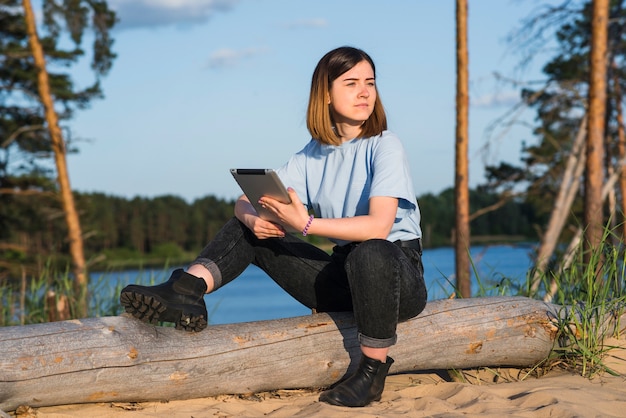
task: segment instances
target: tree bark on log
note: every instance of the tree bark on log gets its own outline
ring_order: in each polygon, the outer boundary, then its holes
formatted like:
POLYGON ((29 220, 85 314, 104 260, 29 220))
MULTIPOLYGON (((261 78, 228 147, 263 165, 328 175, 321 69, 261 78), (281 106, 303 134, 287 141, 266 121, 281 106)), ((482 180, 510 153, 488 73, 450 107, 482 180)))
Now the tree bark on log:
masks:
MULTIPOLYGON (((148 325, 127 316, 94 318, 33 325, 0 328, 0 410, 13 410, 20 405, 40 406, 101 402, 161 401, 280 389, 328 386, 354 370, 360 357, 356 327, 351 313, 321 313, 308 316, 256 322, 211 326, 201 333, 185 333, 172 328, 148 325)), ((563 316, 561 306, 521 297, 490 297, 431 301, 420 316, 398 325, 398 344, 390 349, 395 361, 390 373, 435 369, 470 368, 484 366, 532 366, 547 358, 553 346, 556 335, 556 318, 563 316)))

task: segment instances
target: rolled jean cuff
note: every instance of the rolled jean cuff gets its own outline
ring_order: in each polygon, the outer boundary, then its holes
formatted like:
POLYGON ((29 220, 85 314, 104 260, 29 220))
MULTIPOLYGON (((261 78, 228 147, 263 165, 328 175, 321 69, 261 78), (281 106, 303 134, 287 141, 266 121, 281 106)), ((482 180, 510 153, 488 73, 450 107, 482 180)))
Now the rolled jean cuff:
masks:
POLYGON ((387 348, 392 346, 396 344, 397 340, 397 335, 394 335, 393 337, 385 339, 380 339, 369 337, 359 333, 358 335, 358 339, 361 345, 372 348, 387 348))
POLYGON ((221 287, 222 283, 222 276, 220 271, 218 267, 215 262, 207 258, 199 257, 193 261, 190 265, 199 264, 206 268, 210 273, 213 279, 214 286, 212 290, 216 290, 221 287))

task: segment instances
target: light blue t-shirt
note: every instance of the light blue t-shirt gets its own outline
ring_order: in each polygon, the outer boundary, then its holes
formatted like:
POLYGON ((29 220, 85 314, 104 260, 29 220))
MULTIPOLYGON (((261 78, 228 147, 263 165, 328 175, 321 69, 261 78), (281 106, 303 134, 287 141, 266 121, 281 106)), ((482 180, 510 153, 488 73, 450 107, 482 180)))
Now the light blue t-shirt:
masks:
MULTIPOLYGON (((286 187, 292 187, 306 206, 314 211, 315 215, 322 218, 343 218, 369 214, 369 201, 371 197, 381 196, 398 198, 398 206, 396 218, 388 237, 388 241, 409 240, 421 237, 420 214, 404 148, 398 137, 390 131, 385 131, 380 135, 368 138, 354 139, 338 146, 322 144, 312 139, 302 150, 292 156, 286 164, 276 171, 286 187)), ((346 245, 349 241, 332 239, 337 245, 346 245)))

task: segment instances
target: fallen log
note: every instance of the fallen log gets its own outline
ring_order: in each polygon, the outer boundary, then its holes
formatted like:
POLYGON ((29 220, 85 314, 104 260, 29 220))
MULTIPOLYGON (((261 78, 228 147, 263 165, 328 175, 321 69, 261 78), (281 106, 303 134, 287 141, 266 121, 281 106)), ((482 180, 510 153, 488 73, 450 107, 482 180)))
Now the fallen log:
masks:
MULTIPOLYGON (((33 325, 0 328, 0 410, 11 411, 21 405, 36 407, 76 403, 151 401, 198 398, 224 394, 247 393, 278 389, 328 386, 356 368, 360 354, 353 317, 350 313, 321 313, 308 316, 256 322, 211 326, 200 333, 187 333, 170 328, 148 325, 128 316, 93 318, 33 325)), ((433 369, 471 368, 485 366, 531 366, 546 359, 553 347, 557 329, 554 322, 560 315, 560 306, 521 297, 490 297, 429 302, 424 312, 417 317, 398 326, 398 344, 390 350, 395 360, 391 373, 433 369)))

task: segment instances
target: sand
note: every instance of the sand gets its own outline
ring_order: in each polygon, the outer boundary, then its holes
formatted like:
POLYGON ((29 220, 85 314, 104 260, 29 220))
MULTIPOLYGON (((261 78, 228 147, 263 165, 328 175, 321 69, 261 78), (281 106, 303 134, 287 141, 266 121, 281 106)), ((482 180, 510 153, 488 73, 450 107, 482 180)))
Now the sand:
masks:
POLYGON ((215 417, 219 418, 234 417, 392 417, 396 416, 415 417, 626 417, 626 338, 606 340, 606 345, 617 346, 608 353, 605 363, 620 374, 616 376, 604 373, 589 379, 563 367, 555 367, 541 376, 526 376, 526 371, 515 369, 485 369, 464 371, 451 378, 448 372, 426 372, 390 375, 381 400, 363 408, 346 408, 327 405, 318 401, 319 391, 309 390, 284 390, 246 395, 230 395, 181 401, 134 403, 102 403, 45 407, 27 410, 16 416, 56 418, 85 417, 98 418, 110 417, 117 418, 160 417, 186 418, 215 417))

